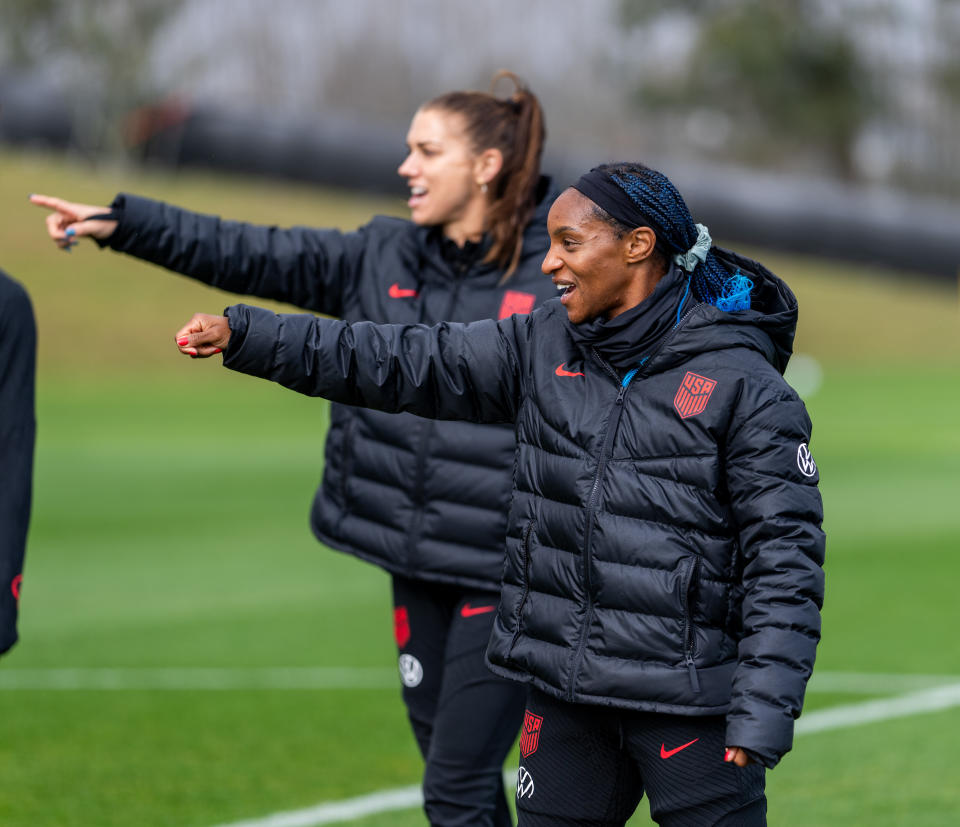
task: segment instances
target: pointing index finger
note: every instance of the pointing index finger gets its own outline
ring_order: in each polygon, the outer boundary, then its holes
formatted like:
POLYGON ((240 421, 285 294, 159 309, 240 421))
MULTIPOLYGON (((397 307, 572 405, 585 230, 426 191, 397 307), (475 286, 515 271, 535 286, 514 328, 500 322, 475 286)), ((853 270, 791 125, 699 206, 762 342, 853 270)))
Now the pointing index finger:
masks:
POLYGON ((40 194, 31 194, 29 197, 30 202, 35 205, 57 210, 62 209, 65 203, 62 199, 57 198, 40 194))

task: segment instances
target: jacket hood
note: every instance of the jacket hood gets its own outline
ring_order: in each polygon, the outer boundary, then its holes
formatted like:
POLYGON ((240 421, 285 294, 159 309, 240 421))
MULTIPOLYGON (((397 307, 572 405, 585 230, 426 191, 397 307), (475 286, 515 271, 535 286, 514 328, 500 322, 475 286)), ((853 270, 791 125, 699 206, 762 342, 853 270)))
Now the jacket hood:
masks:
POLYGON ((738 270, 753 281, 750 310, 729 313, 704 303, 695 306, 682 328, 673 336, 668 336, 663 348, 652 361, 656 368, 662 369, 698 353, 726 348, 746 347, 759 351, 782 375, 792 353, 798 315, 798 303, 793 293, 783 281, 758 262, 723 248, 715 247, 713 251, 717 258, 732 275, 738 270))

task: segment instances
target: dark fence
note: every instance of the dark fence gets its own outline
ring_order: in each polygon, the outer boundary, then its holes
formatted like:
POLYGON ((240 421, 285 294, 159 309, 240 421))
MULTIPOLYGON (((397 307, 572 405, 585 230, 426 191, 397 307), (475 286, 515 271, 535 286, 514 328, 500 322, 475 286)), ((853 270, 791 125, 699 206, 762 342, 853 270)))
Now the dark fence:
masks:
MULTIPOLYGON (((697 219, 709 226, 715 238, 802 253, 869 263, 954 281, 960 267, 960 204, 915 196, 887 189, 850 186, 836 182, 655 158, 629 159, 608 157, 599 145, 594 153, 586 148, 548 153, 543 166, 561 185, 570 182, 595 164, 613 160, 641 160, 668 173, 684 195, 697 219)), ((403 154, 404 129, 393 124, 370 123, 335 115, 299 119, 274 117, 271 113, 189 108, 174 101, 134 113, 127 124, 132 152, 144 161, 174 167, 198 167, 251 173, 400 195, 406 190, 395 172, 403 154)), ((70 148, 73 134, 67 109, 53 101, 39 101, 26 93, 4 94, 0 117, 0 141, 70 148)))

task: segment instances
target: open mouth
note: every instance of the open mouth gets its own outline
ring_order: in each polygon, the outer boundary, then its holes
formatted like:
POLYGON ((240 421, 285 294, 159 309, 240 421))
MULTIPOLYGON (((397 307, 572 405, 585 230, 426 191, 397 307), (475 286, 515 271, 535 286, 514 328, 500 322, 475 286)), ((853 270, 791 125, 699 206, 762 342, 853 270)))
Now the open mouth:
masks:
POLYGON ((409 189, 411 194, 408 200, 408 207, 412 208, 420 204, 424 199, 427 194, 427 188, 422 186, 413 186, 409 189))
POLYGON ((561 302, 565 305, 576 288, 572 282, 560 281, 555 283, 556 288, 560 292, 561 302))

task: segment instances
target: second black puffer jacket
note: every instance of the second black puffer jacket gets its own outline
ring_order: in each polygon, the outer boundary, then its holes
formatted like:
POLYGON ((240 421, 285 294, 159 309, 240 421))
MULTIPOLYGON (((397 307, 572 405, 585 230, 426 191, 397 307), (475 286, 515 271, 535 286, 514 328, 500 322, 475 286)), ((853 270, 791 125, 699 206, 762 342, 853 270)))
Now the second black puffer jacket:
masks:
MULTIPOLYGON (((539 268, 548 247, 545 218, 554 195, 543 178, 537 212, 525 230, 522 255, 515 273, 502 285, 503 270, 479 260, 467 267, 443 251, 444 239, 437 229, 419 227, 405 220, 380 216, 352 233, 309 228, 281 229, 225 220, 124 193, 112 202, 122 218, 108 246, 228 291, 277 300, 346 320, 406 324, 474 321, 527 313, 557 291, 539 268)), ((331 408, 323 480, 315 496, 311 519, 314 532, 323 543, 409 577, 499 591, 516 442, 512 426, 432 421, 408 414, 395 415, 335 403, 331 408)))

